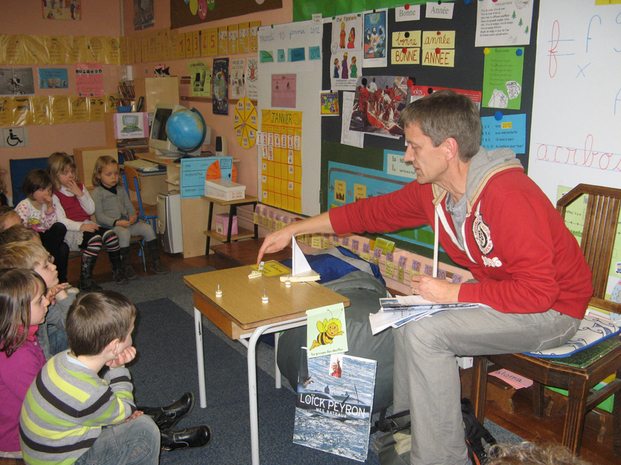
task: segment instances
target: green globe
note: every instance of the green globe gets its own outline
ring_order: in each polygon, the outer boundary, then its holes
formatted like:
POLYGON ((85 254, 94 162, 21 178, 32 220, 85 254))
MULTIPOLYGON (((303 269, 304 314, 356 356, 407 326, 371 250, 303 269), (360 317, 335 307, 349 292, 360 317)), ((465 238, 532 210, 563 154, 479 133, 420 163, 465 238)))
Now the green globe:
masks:
POLYGON ((198 110, 194 109, 182 109, 174 112, 169 118, 166 124, 166 132, 169 140, 182 152, 191 152, 200 148, 205 140, 206 132, 206 125, 202 116, 198 110))

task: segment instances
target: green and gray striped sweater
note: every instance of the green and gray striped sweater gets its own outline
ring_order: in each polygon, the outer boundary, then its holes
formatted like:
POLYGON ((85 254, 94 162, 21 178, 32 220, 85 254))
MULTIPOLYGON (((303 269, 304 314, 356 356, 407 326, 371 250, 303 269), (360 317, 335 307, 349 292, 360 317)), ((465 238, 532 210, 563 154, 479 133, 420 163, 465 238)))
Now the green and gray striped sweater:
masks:
POLYGON ((47 362, 30 387, 25 398, 20 417, 20 442, 26 464, 57 464, 68 465, 74 462, 91 447, 100 434, 102 427, 121 423, 130 416, 135 409, 130 372, 125 368, 117 368, 107 371, 103 379, 96 373, 64 352, 57 355, 47 362))

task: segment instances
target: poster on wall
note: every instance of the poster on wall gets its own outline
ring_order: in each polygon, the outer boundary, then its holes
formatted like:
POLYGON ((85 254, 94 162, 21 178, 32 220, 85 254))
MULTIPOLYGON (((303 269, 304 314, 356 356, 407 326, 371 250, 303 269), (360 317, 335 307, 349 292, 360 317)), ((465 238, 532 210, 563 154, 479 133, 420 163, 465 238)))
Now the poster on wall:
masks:
POLYGON ((207 1, 170 0, 171 29, 193 25, 206 23, 211 21, 259 12, 282 8, 282 0, 236 0, 235 2, 217 1, 207 1))
POLYGON ((362 43, 363 31, 363 23, 361 14, 353 14, 336 17, 333 21, 332 29, 331 52, 331 62, 333 69, 331 76, 331 89, 336 90, 354 90, 358 76, 359 69, 361 70, 363 51, 362 43))
POLYGON ((100 97, 104 95, 103 69, 100 63, 76 63, 76 92, 79 97, 100 97))
POLYGON ((226 58, 213 59, 213 113, 215 114, 228 115, 228 94, 229 72, 229 59, 226 58))
POLYGON ((43 18, 53 20, 81 20, 81 0, 42 0, 42 4, 43 18))
POLYGON ((43 89, 62 88, 68 88, 68 73, 67 68, 41 68, 38 70, 39 82, 39 88, 43 89))
POLYGON ((387 67, 387 38, 388 34, 387 27, 387 9, 375 10, 364 13, 364 56, 363 67, 387 67))
POLYGON ((134 0, 134 16, 133 20, 134 26, 134 30, 137 31, 145 29, 154 26, 154 13, 153 0, 134 0))

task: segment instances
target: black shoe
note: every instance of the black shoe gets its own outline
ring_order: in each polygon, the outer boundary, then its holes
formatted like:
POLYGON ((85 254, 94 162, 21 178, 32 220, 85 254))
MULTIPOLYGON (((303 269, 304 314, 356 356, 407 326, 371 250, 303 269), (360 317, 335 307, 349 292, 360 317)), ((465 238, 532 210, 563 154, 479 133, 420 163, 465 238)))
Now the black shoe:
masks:
POLYGON ((147 415, 151 416, 160 430, 171 430, 178 422, 192 411, 195 400, 193 392, 186 392, 181 398, 171 405, 164 407, 136 407, 147 415))
POLYGON ((165 430, 161 432, 161 449, 170 451, 179 449, 203 447, 207 445, 211 441, 212 435, 211 428, 207 425, 202 425, 198 426, 177 431, 165 430))

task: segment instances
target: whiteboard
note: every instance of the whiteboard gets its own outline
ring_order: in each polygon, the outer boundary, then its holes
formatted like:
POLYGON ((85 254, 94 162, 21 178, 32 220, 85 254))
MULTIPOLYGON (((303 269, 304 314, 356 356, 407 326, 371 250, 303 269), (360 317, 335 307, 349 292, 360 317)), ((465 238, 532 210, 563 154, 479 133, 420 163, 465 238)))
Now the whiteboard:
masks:
POLYGON ((528 174, 544 191, 549 198, 556 204, 558 186, 575 187, 579 182, 621 188, 621 4, 595 5, 596 0, 545 0, 540 3, 530 149, 528 174))
MULTIPOLYGON (((321 131, 320 96, 322 81, 321 51, 323 32, 322 22, 304 21, 294 23, 261 27, 258 33, 259 44, 258 89, 258 97, 259 117, 262 118, 262 110, 269 109, 302 111, 302 133, 301 144, 302 166, 302 214, 312 216, 320 213, 319 193, 320 189, 321 153, 321 131), (276 74, 296 74, 296 108, 272 107, 272 76, 276 74), (290 61, 290 50, 305 49, 305 59, 301 61, 290 61), (274 52, 274 62, 261 61, 261 51, 274 52), (279 51, 284 52, 284 61, 279 61, 279 51)), ((262 154, 259 146, 258 167, 258 186, 260 202, 262 197, 262 154)))

